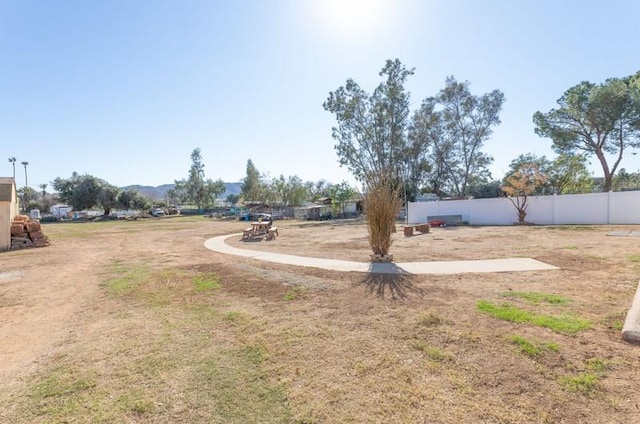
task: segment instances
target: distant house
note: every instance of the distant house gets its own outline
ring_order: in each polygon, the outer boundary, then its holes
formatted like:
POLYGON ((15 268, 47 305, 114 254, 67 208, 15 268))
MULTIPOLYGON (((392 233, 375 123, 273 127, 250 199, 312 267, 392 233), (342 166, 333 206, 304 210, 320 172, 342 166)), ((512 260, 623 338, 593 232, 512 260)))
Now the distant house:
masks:
POLYGON ((295 207, 293 211, 293 215, 294 219, 307 220, 320 220, 324 217, 331 215, 332 211, 332 204, 313 204, 307 204, 299 207, 295 207))
POLYGON ((13 219, 19 212, 19 201, 16 191, 16 187, 14 178, 4 177, 0 177, 0 251, 8 250, 11 246, 11 223, 13 219))

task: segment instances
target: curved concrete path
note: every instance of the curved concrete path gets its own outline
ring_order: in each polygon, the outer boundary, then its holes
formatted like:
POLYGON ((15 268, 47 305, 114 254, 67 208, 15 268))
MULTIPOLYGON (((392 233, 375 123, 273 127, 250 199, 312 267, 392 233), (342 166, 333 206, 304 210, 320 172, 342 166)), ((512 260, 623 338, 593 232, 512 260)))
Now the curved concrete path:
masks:
POLYGON ((337 271, 354 272, 365 272, 387 274, 446 274, 469 273, 502 272, 527 271, 555 270, 560 268, 529 258, 515 258, 457 261, 412 262, 406 263, 387 263, 357 262, 299 256, 235 248, 225 243, 226 239, 234 236, 238 237, 242 234, 232 234, 211 238, 204 243, 205 247, 216 252, 252 258, 260 260, 306 267, 313 267, 337 271))

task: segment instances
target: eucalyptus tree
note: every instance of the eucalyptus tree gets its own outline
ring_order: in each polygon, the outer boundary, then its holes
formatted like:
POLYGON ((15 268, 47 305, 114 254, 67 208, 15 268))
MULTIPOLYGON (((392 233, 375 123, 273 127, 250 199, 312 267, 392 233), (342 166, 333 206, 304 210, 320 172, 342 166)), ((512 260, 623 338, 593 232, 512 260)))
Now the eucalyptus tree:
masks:
POLYGON ((423 101, 419 110, 414 114, 413 125, 416 129, 416 137, 424 139, 424 143, 429 145, 432 151, 429 181, 435 193, 442 196, 446 194, 455 197, 467 196, 470 185, 490 181, 488 167, 494 159, 482 149, 492 134, 494 127, 500 124, 499 114, 505 101, 504 94, 497 89, 479 96, 473 95, 470 91, 468 81, 459 82, 452 76, 446 79, 445 86, 436 96, 428 98, 423 101))

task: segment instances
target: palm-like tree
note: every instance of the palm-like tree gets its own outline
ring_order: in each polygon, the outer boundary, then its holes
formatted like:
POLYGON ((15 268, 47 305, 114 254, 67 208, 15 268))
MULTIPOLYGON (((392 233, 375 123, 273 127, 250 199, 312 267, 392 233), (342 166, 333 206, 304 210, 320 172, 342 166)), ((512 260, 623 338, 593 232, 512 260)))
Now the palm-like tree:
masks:
POLYGON ((25 172, 25 206, 24 204, 25 210, 28 208, 29 201, 28 194, 28 186, 27 169, 27 165, 30 163, 26 161, 24 161, 20 163, 24 166, 25 172))
POLYGON ((15 164, 17 160, 16 157, 9 157, 8 160, 12 165, 13 167, 13 177, 15 181, 15 164))
POLYGON ((45 183, 41 184, 38 186, 42 189, 42 193, 43 199, 46 195, 46 189, 48 185, 45 183))

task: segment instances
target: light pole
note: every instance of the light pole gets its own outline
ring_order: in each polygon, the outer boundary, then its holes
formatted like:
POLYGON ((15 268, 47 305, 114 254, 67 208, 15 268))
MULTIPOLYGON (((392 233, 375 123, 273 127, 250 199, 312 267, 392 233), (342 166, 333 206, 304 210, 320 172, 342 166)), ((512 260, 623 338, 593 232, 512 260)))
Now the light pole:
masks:
POLYGON ((15 181, 15 162, 17 161, 16 157, 9 157, 8 160, 12 165, 13 167, 13 177, 15 181))
POLYGON ((29 189, 28 185, 27 172, 27 166, 30 162, 24 161, 20 163, 24 166, 25 172, 25 190, 24 195, 25 199, 25 203, 24 208, 25 206, 25 211, 26 213, 29 204, 28 189, 29 189))

